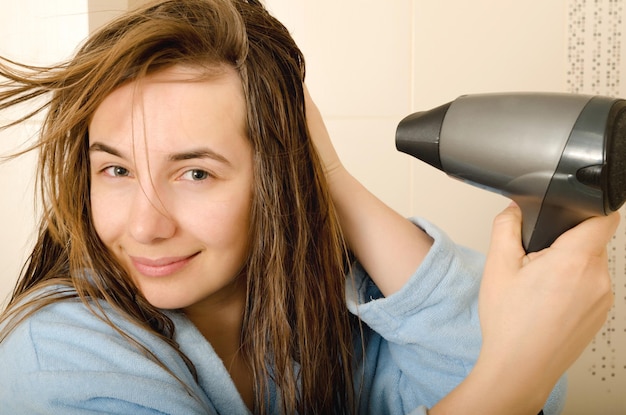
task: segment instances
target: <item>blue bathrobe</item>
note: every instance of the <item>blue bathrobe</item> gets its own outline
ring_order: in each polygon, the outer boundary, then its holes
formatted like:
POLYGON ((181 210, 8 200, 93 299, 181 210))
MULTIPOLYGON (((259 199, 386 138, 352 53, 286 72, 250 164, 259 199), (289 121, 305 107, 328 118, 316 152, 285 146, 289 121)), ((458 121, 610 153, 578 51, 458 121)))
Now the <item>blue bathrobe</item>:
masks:
MULTIPOLYGON (((104 305, 108 318, 122 330, 147 347, 170 371, 165 370, 94 314, 81 301, 63 301, 45 307, 20 324, 0 345, 0 414, 54 414, 71 415, 99 413, 112 414, 249 414, 220 358, 191 322, 180 312, 166 311, 176 326, 176 341, 197 370, 199 378, 197 383, 186 364, 174 350, 154 335, 136 326, 104 305)), ((434 225, 415 218, 415 223, 432 236, 435 242, 428 255, 406 285, 399 291, 385 298, 358 264, 347 278, 347 303, 350 310, 362 320, 364 338, 354 343, 356 368, 354 382, 360 406, 360 413, 376 415, 393 414, 426 414, 426 410, 447 394, 468 375, 479 353, 481 341, 477 304, 478 293, 484 262, 483 256, 455 244, 434 225)), ((561 380, 543 409, 546 414, 559 414, 564 404, 565 383, 561 380)), ((273 413, 279 413, 275 392, 273 389, 267 402, 273 413)))

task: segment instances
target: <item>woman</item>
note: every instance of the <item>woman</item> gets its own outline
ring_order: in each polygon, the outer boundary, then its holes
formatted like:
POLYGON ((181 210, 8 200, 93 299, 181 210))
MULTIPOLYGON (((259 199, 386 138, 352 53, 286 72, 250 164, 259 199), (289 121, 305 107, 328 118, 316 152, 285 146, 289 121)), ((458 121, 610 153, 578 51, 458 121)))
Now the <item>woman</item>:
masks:
POLYGON ((452 244, 438 229, 424 221, 411 222, 400 217, 366 191, 339 163, 318 112, 303 86, 305 61, 285 28, 255 0, 182 0, 155 2, 126 15, 97 32, 68 63, 48 69, 2 65, 1 74, 11 80, 0 93, 0 109, 52 92, 38 147, 44 213, 36 246, 2 317, 0 344, 0 409, 9 413, 261 413, 427 413, 514 413, 558 412, 564 393, 557 381, 602 324, 611 302, 604 246, 615 228, 616 216, 592 219, 562 237, 552 248, 527 258, 520 246, 520 211, 514 205, 498 217, 494 229, 494 245, 485 266, 480 256, 452 244), (478 291, 484 271, 478 324, 478 291), (350 267, 352 252, 359 262, 350 267))

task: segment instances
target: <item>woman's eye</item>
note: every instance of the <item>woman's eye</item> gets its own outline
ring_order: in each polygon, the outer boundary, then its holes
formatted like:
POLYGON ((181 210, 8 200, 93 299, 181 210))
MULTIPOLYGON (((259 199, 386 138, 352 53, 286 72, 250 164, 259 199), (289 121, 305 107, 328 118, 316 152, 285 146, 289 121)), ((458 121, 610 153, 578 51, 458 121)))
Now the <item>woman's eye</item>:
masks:
POLYGON ((129 176, 130 172, 126 168, 119 166, 111 166, 103 170, 107 175, 114 177, 124 177, 129 176))
POLYGON ((197 181, 201 181, 206 179, 210 177, 210 175, 207 171, 198 169, 194 169, 186 172, 182 175, 182 178, 186 180, 197 181))

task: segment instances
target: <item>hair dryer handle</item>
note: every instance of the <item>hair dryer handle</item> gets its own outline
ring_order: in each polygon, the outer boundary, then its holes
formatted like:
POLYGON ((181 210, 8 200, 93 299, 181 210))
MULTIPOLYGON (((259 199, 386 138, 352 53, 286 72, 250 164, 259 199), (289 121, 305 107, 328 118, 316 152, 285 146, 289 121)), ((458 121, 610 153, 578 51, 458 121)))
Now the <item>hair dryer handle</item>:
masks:
POLYGON ((512 199, 519 205, 522 212, 522 242, 526 252, 536 252, 548 247, 563 233, 590 217, 590 215, 575 209, 570 209, 563 205, 543 204, 539 204, 535 201, 531 201, 517 198, 512 199))

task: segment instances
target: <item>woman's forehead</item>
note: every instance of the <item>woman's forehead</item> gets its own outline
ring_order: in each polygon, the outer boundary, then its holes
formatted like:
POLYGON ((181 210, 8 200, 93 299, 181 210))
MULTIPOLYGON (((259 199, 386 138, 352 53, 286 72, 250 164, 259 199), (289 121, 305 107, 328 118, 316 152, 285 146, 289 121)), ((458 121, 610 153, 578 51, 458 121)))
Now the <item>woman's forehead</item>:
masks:
POLYGON ((129 136, 149 138, 154 144, 183 139, 199 140, 207 136, 244 136, 246 131, 245 125, 246 111, 245 101, 240 78, 234 69, 224 68, 221 76, 206 77, 201 69, 184 67, 173 67, 129 83, 115 90, 104 99, 93 114, 89 127, 90 142, 106 140, 125 141, 129 136))

